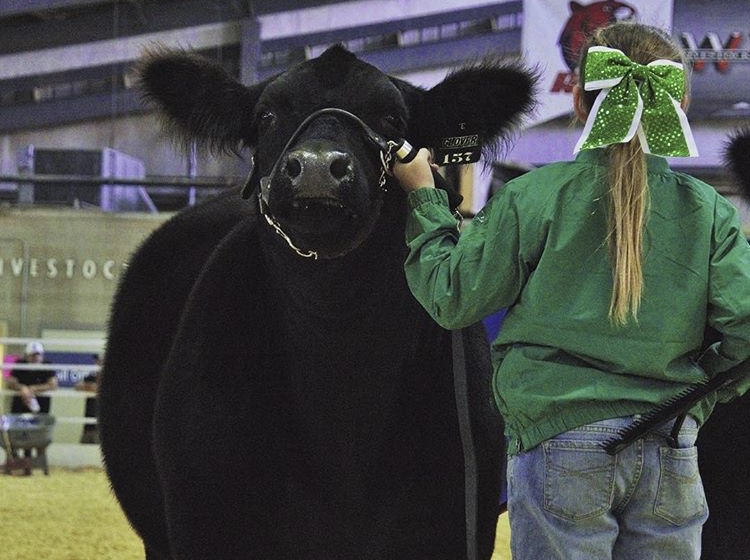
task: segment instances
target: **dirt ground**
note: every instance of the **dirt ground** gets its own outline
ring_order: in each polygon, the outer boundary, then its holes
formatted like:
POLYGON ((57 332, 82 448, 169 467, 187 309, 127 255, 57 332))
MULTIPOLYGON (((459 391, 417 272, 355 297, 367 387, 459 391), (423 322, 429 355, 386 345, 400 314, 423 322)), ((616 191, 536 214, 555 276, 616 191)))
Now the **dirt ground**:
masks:
MULTIPOLYGON (((0 474, 0 557, 17 560, 36 560, 42 558, 49 560, 143 560, 142 544, 128 524, 112 494, 103 471, 95 468, 74 470, 52 468, 49 477, 36 470, 31 476, 11 476, 0 474)), ((499 521, 496 550, 491 560, 509 560, 507 515, 503 515, 499 521)))
POLYGON ((127 522, 112 494, 103 471, 95 468, 72 470, 51 468, 49 477, 34 469, 32 476, 0 475, 0 557, 21 560, 137 560, 143 558, 143 549, 140 541, 127 522))

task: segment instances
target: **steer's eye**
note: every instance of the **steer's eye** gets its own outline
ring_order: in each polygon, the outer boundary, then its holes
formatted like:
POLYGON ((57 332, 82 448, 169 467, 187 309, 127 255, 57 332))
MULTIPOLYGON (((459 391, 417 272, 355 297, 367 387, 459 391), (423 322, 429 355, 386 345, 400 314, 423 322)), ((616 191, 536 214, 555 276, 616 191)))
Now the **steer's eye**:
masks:
POLYGON ((404 120, 400 117, 394 114, 387 114, 382 118, 384 126, 388 127, 397 131, 402 131, 404 127, 404 120))
POLYGON ((265 133, 268 129, 272 126, 276 119, 276 115, 274 112, 267 110, 261 112, 258 118, 258 132, 261 134, 265 133))

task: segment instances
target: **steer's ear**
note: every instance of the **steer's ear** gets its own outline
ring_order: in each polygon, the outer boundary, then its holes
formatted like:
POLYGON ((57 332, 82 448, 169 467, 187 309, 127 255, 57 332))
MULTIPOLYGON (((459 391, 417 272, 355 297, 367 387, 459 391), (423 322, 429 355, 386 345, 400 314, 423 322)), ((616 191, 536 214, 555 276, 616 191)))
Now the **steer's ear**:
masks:
POLYGON ((521 121, 532 112, 535 104, 534 96, 538 73, 517 62, 502 61, 490 58, 453 70, 444 80, 425 92, 422 101, 415 107, 417 114, 413 114, 410 124, 414 136, 419 137, 422 144, 438 148, 443 139, 477 135, 482 152, 486 158, 495 160, 497 149, 521 121))
POLYGON ((740 190, 741 196, 750 202, 750 127, 745 127, 734 132, 727 143, 725 150, 725 160, 740 190))
POLYGON ((254 107, 265 84, 258 84, 248 88, 233 78, 218 64, 207 59, 183 50, 155 47, 145 52, 136 68, 140 88, 145 100, 155 105, 159 112, 166 130, 178 141, 189 145, 193 142, 215 151, 237 151, 252 138, 251 127, 254 107))

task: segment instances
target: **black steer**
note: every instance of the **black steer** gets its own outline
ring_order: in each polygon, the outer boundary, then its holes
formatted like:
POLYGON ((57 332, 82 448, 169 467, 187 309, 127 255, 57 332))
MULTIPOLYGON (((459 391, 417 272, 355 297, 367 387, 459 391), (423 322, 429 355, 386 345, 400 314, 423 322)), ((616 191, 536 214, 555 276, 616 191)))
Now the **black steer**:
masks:
MULTIPOLYGON (((750 556, 750 484, 747 473, 750 459, 750 392, 726 404, 719 404, 700 431, 697 443, 699 450, 699 464, 709 508, 709 517, 703 529, 701 560, 747 560, 750 556)), ((750 128, 745 128, 732 135, 726 150, 726 162, 736 182, 742 197, 750 203, 750 128)))
MULTIPOLYGON (((263 83, 245 88, 216 65, 184 52, 156 51, 147 56, 139 71, 144 89, 178 139, 218 150, 254 149, 254 171, 244 191, 249 201, 232 192, 175 216, 147 239, 131 260, 114 301, 99 398, 102 445, 108 477, 125 513, 145 543, 148 558, 231 560, 452 560, 491 557, 504 465, 503 427, 492 403, 487 343, 481 326, 459 333, 454 353, 451 334, 435 325, 410 295, 403 276, 405 196, 380 162, 393 157, 392 140, 404 137, 416 146, 438 147, 449 136, 449 145, 492 152, 531 105, 534 75, 518 65, 485 61, 457 70, 429 91, 388 76, 338 46, 263 83), (466 384, 454 379, 454 367, 467 370, 466 384)), ((451 153, 450 161, 463 161, 465 152, 451 153)))

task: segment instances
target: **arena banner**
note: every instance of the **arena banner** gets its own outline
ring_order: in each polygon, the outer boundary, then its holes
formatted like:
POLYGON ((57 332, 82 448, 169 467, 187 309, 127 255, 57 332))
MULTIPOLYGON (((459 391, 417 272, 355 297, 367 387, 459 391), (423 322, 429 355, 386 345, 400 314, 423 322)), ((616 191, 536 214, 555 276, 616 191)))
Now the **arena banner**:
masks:
POLYGON ((706 14, 706 4, 700 0, 682 0, 674 6, 673 37, 679 40, 686 52, 688 59, 692 61, 691 98, 688 117, 692 119, 740 119, 747 120, 750 116, 750 18, 750 3, 746 0, 725 0, 711 5, 710 13, 706 14))
POLYGON ((530 125, 538 124, 571 112, 571 91, 576 82, 575 71, 581 48, 587 35, 596 29, 621 20, 632 20, 662 28, 671 32, 673 8, 673 0, 628 0, 624 1, 608 0, 603 1, 583 0, 578 1, 552 0, 523 0, 522 55, 527 62, 538 66, 541 76, 539 91, 539 106, 530 125))

